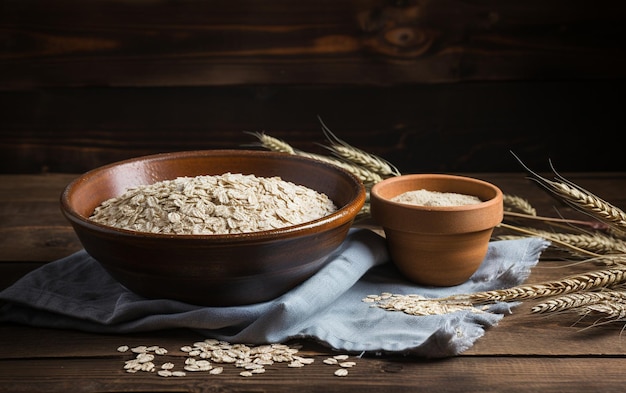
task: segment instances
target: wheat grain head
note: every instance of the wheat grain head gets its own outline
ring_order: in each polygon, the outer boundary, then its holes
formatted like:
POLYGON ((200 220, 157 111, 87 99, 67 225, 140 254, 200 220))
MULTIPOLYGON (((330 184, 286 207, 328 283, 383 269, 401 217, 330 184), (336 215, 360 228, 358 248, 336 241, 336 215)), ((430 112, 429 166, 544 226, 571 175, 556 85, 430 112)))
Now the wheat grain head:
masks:
POLYGON ((384 177, 399 176, 400 172, 397 168, 388 161, 382 158, 351 145, 337 137, 325 124, 319 116, 318 116, 324 135, 331 144, 331 146, 324 146, 337 156, 343 159, 366 168, 371 171, 384 177))
POLYGON ((555 180, 550 180, 533 171, 524 164, 518 157, 513 154, 530 175, 530 178, 535 181, 561 200, 573 208, 613 227, 621 231, 626 231, 626 213, 620 209, 581 187, 561 176, 554 168, 550 162, 551 168, 555 176, 555 180))

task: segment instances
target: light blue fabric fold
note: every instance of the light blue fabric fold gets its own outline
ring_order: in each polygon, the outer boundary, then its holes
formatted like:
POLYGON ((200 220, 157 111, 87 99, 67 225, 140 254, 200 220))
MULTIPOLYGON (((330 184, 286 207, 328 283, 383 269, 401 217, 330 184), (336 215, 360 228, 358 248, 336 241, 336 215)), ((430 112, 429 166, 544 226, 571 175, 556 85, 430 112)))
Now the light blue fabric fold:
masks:
POLYGON ((491 242, 485 259, 477 272, 466 282, 458 286, 441 288, 419 286, 404 279, 389 260, 384 238, 369 230, 353 228, 322 270, 299 286, 272 301, 251 305, 231 307, 203 307, 165 299, 145 299, 131 292, 116 281, 92 258, 83 250, 62 259, 49 263, 25 276, 0 293, 0 299, 6 302, 0 309, 0 321, 11 322, 43 327, 68 328, 101 333, 125 333, 177 328, 190 328, 210 337, 233 342, 256 344, 286 341, 295 338, 312 338, 334 349, 354 352, 401 353, 433 358, 454 356, 467 349, 517 304, 498 303, 485 313, 461 311, 443 315, 415 316, 374 308, 361 300, 368 295, 386 292, 437 297, 510 287, 524 282, 549 242, 539 238, 491 242))

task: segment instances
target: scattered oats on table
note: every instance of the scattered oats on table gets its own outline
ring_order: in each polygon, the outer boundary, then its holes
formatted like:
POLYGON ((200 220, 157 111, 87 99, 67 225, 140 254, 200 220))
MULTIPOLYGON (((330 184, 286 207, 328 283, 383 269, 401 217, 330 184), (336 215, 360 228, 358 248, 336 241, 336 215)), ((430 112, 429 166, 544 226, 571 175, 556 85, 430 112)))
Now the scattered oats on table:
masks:
MULTIPOLYGON (((223 366, 216 364, 230 364, 234 367, 244 369, 238 374, 244 377, 249 377, 267 372, 265 366, 281 363, 287 363, 287 368, 302 368, 315 362, 314 358, 299 355, 299 345, 290 346, 280 343, 254 346, 242 344, 233 344, 223 341, 212 339, 207 339, 183 346, 179 350, 186 354, 182 371, 175 370, 176 366, 171 362, 163 362, 158 371, 154 362, 156 355, 165 356, 168 352, 164 348, 156 346, 149 347, 145 346, 137 346, 130 350, 136 354, 134 358, 126 361, 124 368, 129 373, 144 371, 154 372, 161 377, 187 376, 185 371, 197 373, 206 372, 211 375, 221 374, 224 370, 223 366)), ((124 352, 129 349, 122 350, 127 346, 120 346, 117 351, 124 352)), ((340 356, 339 359, 346 360, 347 356, 340 356)), ((337 359, 333 359, 337 365, 337 359)))

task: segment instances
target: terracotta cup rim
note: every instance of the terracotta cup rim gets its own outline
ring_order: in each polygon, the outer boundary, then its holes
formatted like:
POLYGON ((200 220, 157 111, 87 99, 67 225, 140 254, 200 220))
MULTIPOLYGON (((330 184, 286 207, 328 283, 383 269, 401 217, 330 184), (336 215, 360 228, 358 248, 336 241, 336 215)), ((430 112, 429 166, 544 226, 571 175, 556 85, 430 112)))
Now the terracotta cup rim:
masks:
POLYGON ((500 188, 489 182, 479 179, 467 176, 444 174, 409 174, 388 178, 374 185, 370 192, 372 217, 381 227, 390 229, 434 233, 458 233, 482 230, 498 225, 503 220, 503 194, 500 188), (483 202, 476 204, 452 206, 423 206, 391 201, 392 198, 405 192, 417 189, 427 189, 432 191, 451 192, 478 196, 483 202))

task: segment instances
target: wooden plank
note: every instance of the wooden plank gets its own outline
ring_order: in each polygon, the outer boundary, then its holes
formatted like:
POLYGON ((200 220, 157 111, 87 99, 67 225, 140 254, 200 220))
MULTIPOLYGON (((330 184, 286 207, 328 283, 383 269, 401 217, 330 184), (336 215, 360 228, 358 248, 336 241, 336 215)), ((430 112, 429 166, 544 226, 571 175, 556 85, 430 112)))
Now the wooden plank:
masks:
MULTIPOLYGON (((531 313, 531 308, 542 300, 529 300, 523 302, 520 306, 513 308, 512 314, 504 317, 497 326, 488 329, 483 337, 476 341, 473 347, 464 352, 464 356, 480 355, 497 356, 579 356, 583 357, 608 356, 622 357, 626 352, 626 345, 620 337, 623 333, 624 323, 619 322, 602 325, 593 325, 598 321, 591 317, 582 319, 576 313, 562 313, 553 315, 535 314, 531 313)), ((532 283, 545 282, 548 278, 541 273, 548 268, 546 262, 541 262, 534 270, 534 274, 526 283, 532 283)), ((559 272, 552 274, 550 279, 559 280, 573 273, 561 268, 559 272)), ((586 272, 599 268, 587 265, 586 272)))
POLYGON ((0 228, 0 262, 6 261, 47 262, 62 258, 80 250, 82 246, 73 230, 69 225, 54 227, 55 226, 32 227, 16 227, 0 228))
POLYGON ((0 175, 0 243, 0 262, 49 262, 69 255, 81 249, 81 245, 69 223, 63 216, 60 209, 60 198, 62 190, 78 175, 75 174, 47 174, 38 176, 28 175, 0 175))
POLYGON ((8 176, 0 175, 0 200, 4 202, 13 202, 18 201, 26 203, 41 202, 59 202, 61 194, 66 185, 76 178, 79 174, 51 173, 46 174, 32 175, 26 175, 12 174, 8 176))
POLYGON ((514 151, 536 170, 548 170, 550 159, 561 172, 602 171, 626 171, 619 143, 606 143, 622 132, 623 109, 620 101, 613 98, 613 91, 626 89, 625 78, 618 81, 593 81, 516 83, 510 82, 440 85, 410 85, 390 87, 266 86, 194 88, 109 88, 41 89, 30 91, 0 91, 0 105, 5 109, 0 127, 0 173, 80 173, 117 160, 166 151, 230 148, 248 148, 259 140, 246 132, 264 132, 304 151, 327 154, 321 144, 327 144, 317 116, 339 137, 352 145, 390 160, 404 173, 428 172, 517 172, 522 169, 509 152, 514 151), (589 148, 590 141, 604 141, 601 148, 589 148))
POLYGON ((3 220, 3 227, 20 227, 26 224, 31 225, 50 225, 50 226, 67 224, 67 222, 60 212, 60 206, 59 197, 52 201, 10 201, 3 200, 0 206, 0 220, 3 220))
POLYGON ((421 390, 431 392, 486 392, 581 392, 588 391, 621 392, 623 388, 623 358, 590 358, 550 357, 545 358, 485 357, 460 357, 438 361, 430 361, 408 358, 363 358, 357 360, 357 365, 349 370, 349 375, 341 379, 332 375, 336 367, 325 365, 321 361, 329 355, 318 356, 313 364, 299 369, 290 368, 283 364, 269 366, 264 374, 246 378, 238 376, 239 369, 227 367, 223 374, 214 376, 203 373, 188 373, 185 377, 163 378, 151 373, 128 374, 123 371, 124 360, 128 358, 121 355, 111 355, 107 357, 65 358, 2 360, 0 371, 0 391, 15 392, 68 391, 78 392, 87 391, 170 391, 205 392, 209 386, 212 391, 300 392, 318 392, 322 389, 328 392, 414 392, 417 386, 421 390))
MULTIPOLYGON (((515 332, 508 341, 500 342, 500 338, 507 335, 509 329, 500 327, 491 330, 473 348, 456 358, 435 361, 401 356, 378 356, 367 354, 353 360, 357 363, 344 382, 348 385, 363 383, 374 375, 378 387, 388 386, 409 387, 411 383, 420 382, 427 391, 441 391, 433 385, 446 379, 444 374, 473 376, 490 375, 492 380, 480 380, 480 389, 493 385, 501 388, 532 375, 538 378, 536 386, 509 386, 520 391, 529 391, 538 386, 545 386, 549 382, 555 384, 552 389, 565 383, 580 382, 597 372, 604 377, 593 382, 599 386, 610 387, 619 380, 617 372, 619 367, 623 367, 623 355, 617 352, 603 359, 599 357, 603 353, 586 350, 589 339, 584 339, 579 346, 571 346, 576 339, 569 336, 566 330, 563 339, 554 336, 554 326, 546 325, 543 330, 552 330, 556 343, 533 356, 517 356, 516 349, 526 345, 540 346, 533 343, 535 331, 540 329, 533 329, 528 324, 525 338, 517 339, 515 332), (491 341, 500 347, 500 356, 481 351, 481 343, 491 341), (577 348, 580 352, 567 351, 566 345, 577 348), (603 372, 595 368, 600 365, 607 369, 603 372), (500 337, 493 333, 498 330, 502 332, 500 337), (558 372, 554 372, 559 366, 564 368, 558 372)), ((186 356, 179 348, 203 338, 194 332, 182 330, 124 335, 98 335, 67 330, 54 330, 25 327, 18 329, 16 325, 1 325, 1 341, 4 349, 0 358, 0 382, 9 379, 27 379, 35 374, 41 377, 72 378, 79 373, 88 375, 92 382, 110 380, 128 384, 139 381, 159 383, 160 378, 154 375, 130 375, 122 372, 124 362, 134 355, 118 353, 115 349, 120 345, 157 345, 168 349, 168 354, 159 360, 170 361, 180 367, 186 356), (34 348, 31 354, 25 359, 25 348, 34 348), (50 340, 52 334, 56 339, 50 340)), ((330 355, 328 349, 309 341, 289 341, 289 345, 304 344, 300 352, 303 356, 316 358, 314 364, 304 367, 301 371, 290 369, 284 364, 277 364, 268 368, 266 375, 270 380, 289 379, 316 381, 338 382, 331 374, 335 369, 321 362, 330 355)), ((235 383, 242 380, 237 376, 238 370, 232 365, 232 370, 226 367, 226 373, 219 377, 235 383)), ((221 382, 215 377, 197 374, 200 379, 195 381, 191 375, 191 381, 221 382)), ((451 381, 449 387, 458 387, 459 381, 451 381)), ((190 381, 189 377, 178 380, 181 384, 190 381)), ((613 337, 613 342, 620 342, 619 337, 613 337)), ((580 386, 568 391, 579 391, 580 386)), ((261 379, 261 384, 269 382, 261 379)))
POLYGON ((4 0, 0 22, 5 50, 0 57, 0 86, 7 88, 26 88, 42 86, 220 86, 240 84, 347 84, 390 85, 406 83, 433 83, 486 80, 577 78, 619 78, 624 76, 626 60, 622 44, 626 11, 619 1, 604 0, 593 2, 556 0, 550 1, 481 1, 454 0, 405 2, 308 0, 299 2, 296 8, 287 0, 257 2, 249 0, 202 2, 195 1, 159 2, 62 0, 51 4, 45 1, 4 0))

